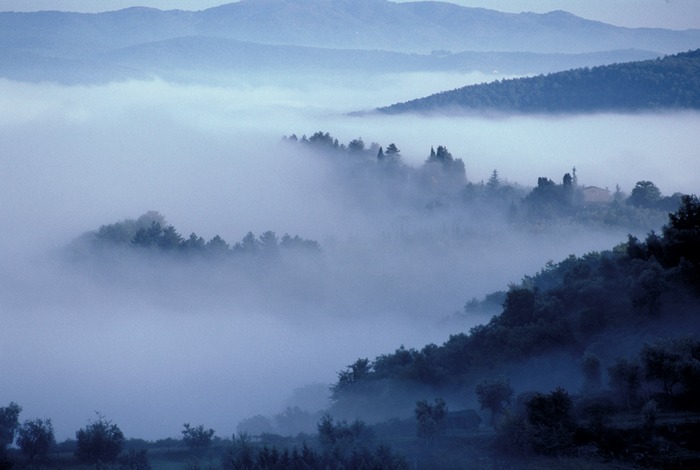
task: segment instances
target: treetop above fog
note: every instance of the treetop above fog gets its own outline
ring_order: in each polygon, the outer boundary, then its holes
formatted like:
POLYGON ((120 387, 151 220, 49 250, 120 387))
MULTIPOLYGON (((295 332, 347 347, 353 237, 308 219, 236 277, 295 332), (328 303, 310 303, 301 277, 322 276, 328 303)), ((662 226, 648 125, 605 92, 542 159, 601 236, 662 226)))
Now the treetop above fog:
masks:
POLYGON ((445 145, 432 146, 425 156, 421 165, 413 166, 406 163, 400 149, 393 142, 385 147, 375 142, 368 145, 359 137, 346 145, 327 132, 317 131, 309 137, 292 135, 282 139, 289 144, 306 149, 320 156, 337 170, 342 180, 340 186, 351 188, 347 195, 372 210, 377 200, 388 200, 398 208, 409 206, 416 210, 438 211, 449 208, 466 208, 482 212, 484 216, 498 215, 513 225, 529 226, 555 223, 563 220, 588 225, 614 225, 637 231, 660 227, 664 222, 668 212, 675 210, 680 202, 680 192, 667 196, 650 180, 638 181, 628 197, 618 186, 614 191, 591 184, 581 184, 575 166, 557 181, 545 176, 538 177, 534 187, 507 180, 497 169, 493 170, 486 181, 476 178, 468 172, 468 161, 454 156, 445 145))
POLYGON ((257 237, 250 231, 241 240, 231 246, 220 236, 216 235, 207 241, 193 232, 186 239, 156 211, 150 211, 134 219, 126 219, 122 221, 102 226, 96 231, 85 234, 82 240, 87 240, 93 248, 121 247, 130 249, 196 255, 226 256, 231 255, 262 255, 273 256, 281 250, 286 251, 294 250, 318 254, 321 250, 318 242, 285 233, 281 238, 271 231, 267 231, 257 237))

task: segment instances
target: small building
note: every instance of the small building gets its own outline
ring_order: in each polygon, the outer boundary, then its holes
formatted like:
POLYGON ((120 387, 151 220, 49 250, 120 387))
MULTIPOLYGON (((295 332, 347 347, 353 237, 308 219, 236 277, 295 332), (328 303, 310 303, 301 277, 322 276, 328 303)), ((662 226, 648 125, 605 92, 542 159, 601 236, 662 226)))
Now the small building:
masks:
POLYGON ((582 187, 583 199, 584 204, 609 204, 613 202, 613 195, 609 190, 593 186, 588 186, 583 188, 582 187))

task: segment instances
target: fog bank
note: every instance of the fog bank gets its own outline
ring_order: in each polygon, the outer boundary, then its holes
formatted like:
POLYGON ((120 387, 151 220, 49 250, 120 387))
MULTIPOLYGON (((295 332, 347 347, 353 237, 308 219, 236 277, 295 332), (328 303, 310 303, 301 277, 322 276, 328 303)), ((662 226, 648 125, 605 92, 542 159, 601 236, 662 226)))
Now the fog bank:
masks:
POLYGON ((378 205, 370 210, 352 195, 364 190, 347 186, 332 163, 279 142, 282 136, 326 131, 344 142, 361 136, 366 143, 397 144, 406 162, 420 166, 433 146, 443 145, 464 162, 469 181, 487 180, 494 167, 504 179, 534 186, 540 175, 557 180, 576 165, 580 183, 630 192, 637 180, 650 179, 665 193, 698 193, 696 174, 698 113, 561 117, 482 117, 347 116, 343 113, 414 97, 484 77, 404 75, 386 77, 370 85, 315 83, 284 85, 186 86, 157 81, 69 87, 0 81, 0 199, 0 218, 8 222, 0 236, 0 305, 5 331, 0 354, 0 406, 12 400, 24 406, 23 418, 52 417, 59 439, 70 437, 98 411, 117 422, 128 437, 158 438, 178 435, 183 422, 202 423, 224 436, 232 434, 240 418, 279 412, 294 389, 309 383, 335 381, 336 372, 359 357, 372 357, 400 346, 422 347, 483 320, 443 322, 470 298, 503 289, 552 260, 611 247, 625 238, 625 229, 584 231, 572 226, 549 231, 510 232, 504 221, 479 218, 458 212, 431 215, 422 210, 378 205), (158 209, 186 238, 192 231, 208 240, 217 234, 233 244, 251 231, 258 235, 267 230, 318 240, 324 250, 319 260, 285 263, 251 274, 229 266, 187 265, 127 257, 108 260, 68 261, 63 248, 84 232, 149 211, 158 209), (406 242, 406 232, 422 235, 406 242))

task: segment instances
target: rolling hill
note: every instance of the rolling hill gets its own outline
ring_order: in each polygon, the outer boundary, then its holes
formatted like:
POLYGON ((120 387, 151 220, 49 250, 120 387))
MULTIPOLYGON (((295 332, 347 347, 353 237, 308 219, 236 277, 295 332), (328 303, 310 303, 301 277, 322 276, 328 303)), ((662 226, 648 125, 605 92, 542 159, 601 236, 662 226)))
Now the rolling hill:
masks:
POLYGON ((378 109, 382 113, 426 112, 435 113, 483 111, 536 113, 563 113, 681 109, 700 109, 700 49, 658 59, 578 69, 531 77, 497 81, 491 83, 469 86, 378 109))

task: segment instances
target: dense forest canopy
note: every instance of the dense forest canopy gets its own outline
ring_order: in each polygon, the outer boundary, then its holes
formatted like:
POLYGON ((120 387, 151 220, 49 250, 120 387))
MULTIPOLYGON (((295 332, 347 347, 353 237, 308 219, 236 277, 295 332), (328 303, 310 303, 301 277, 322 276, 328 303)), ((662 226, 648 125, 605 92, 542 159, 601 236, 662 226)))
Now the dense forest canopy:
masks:
POLYGON ((649 60, 577 69, 525 78, 502 80, 491 83, 469 86, 378 109, 382 113, 484 111, 535 113, 628 112, 655 110, 675 110, 700 109, 700 49, 649 60))

